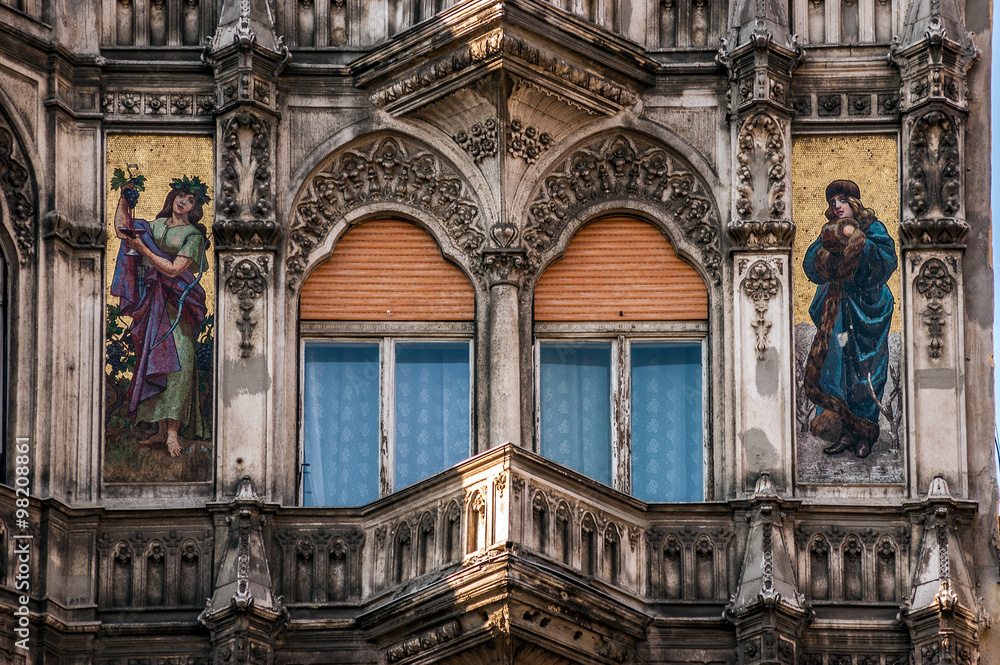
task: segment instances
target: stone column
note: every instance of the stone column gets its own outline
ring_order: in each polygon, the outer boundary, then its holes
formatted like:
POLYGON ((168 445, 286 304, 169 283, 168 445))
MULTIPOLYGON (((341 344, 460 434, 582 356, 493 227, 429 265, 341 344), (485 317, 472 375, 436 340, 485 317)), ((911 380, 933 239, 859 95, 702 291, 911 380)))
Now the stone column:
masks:
POLYGON ((960 9, 954 1, 915 0, 911 5, 901 44, 893 48, 890 56, 901 72, 903 214, 900 228, 905 341, 908 429, 911 492, 915 494, 940 475, 959 497, 968 497, 968 454, 966 437, 963 258, 966 238, 970 229, 965 217, 964 121, 967 113, 966 74, 980 53, 962 24, 960 9))
POLYGON ((217 349, 216 430, 218 492, 229 495, 242 477, 252 477, 267 496, 271 494, 282 471, 270 469, 274 390, 274 354, 267 349, 274 339, 275 312, 273 264, 280 230, 275 218, 275 190, 273 182, 278 121, 276 93, 278 74, 289 54, 277 36, 264 0, 226 0, 220 13, 220 23, 205 57, 215 70, 217 94, 217 172, 215 232, 219 277, 216 298, 217 349))
POLYGON ((781 7, 750 3, 740 15, 749 22, 731 33, 738 46, 720 53, 720 60, 730 69, 734 196, 729 233, 734 245, 732 253, 733 363, 736 444, 735 487, 744 493, 759 474, 767 472, 776 488, 791 489, 793 462, 794 389, 791 280, 791 246, 795 231, 786 194, 791 190, 791 156, 789 92, 792 69, 801 54, 783 44, 789 40, 781 7))
POLYGON ((484 250, 483 263, 490 288, 489 409, 489 447, 493 448, 508 443, 521 446, 521 379, 519 329, 519 273, 526 264, 523 249, 506 247, 484 250))

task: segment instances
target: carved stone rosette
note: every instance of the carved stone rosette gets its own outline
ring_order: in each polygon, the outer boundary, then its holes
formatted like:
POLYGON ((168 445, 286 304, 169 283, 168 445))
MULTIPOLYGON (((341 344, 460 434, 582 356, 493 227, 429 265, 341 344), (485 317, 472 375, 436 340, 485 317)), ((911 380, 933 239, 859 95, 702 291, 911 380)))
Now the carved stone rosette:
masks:
POLYGON ((390 136, 366 141, 341 150, 306 181, 294 206, 289 231, 286 265, 289 287, 294 288, 306 269, 311 251, 324 242, 333 226, 352 210, 365 205, 380 203, 397 204, 418 209, 436 219, 458 249, 472 255, 480 251, 486 237, 479 227, 480 207, 461 175, 453 166, 429 150, 402 137, 390 136))
POLYGON ((669 149, 643 137, 617 135, 578 147, 543 178, 529 206, 528 220, 523 236, 531 268, 536 269, 542 262, 543 255, 555 246, 569 223, 584 214, 586 209, 603 201, 632 200, 653 204, 683 237, 697 249, 700 264, 716 284, 721 283, 720 221, 709 187, 694 170, 669 149))
POLYGON ((226 290, 236 297, 240 315, 235 325, 241 334, 240 351, 241 358, 249 358, 253 351, 253 334, 258 324, 251 315, 267 289, 267 276, 270 268, 268 257, 260 256, 257 260, 243 259, 237 263, 231 256, 223 260, 226 290))

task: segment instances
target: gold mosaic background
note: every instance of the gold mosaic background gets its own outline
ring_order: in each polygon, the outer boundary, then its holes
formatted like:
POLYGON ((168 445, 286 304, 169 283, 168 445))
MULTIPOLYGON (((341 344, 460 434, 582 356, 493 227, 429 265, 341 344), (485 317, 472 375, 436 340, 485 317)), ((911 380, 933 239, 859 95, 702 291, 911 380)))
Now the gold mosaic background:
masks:
MULTIPOLYGON (((139 164, 138 174, 146 177, 145 186, 134 212, 135 217, 151 221, 160 210, 169 191, 169 185, 173 178, 197 176, 209 186, 209 195, 212 201, 204 207, 204 216, 201 222, 207 227, 210 240, 214 240, 211 235, 215 201, 213 140, 207 136, 143 135, 109 135, 106 140, 106 169, 104 185, 106 189, 106 224, 108 236, 106 259, 106 296, 108 305, 118 305, 118 298, 110 294, 110 287, 121 241, 115 236, 114 217, 120 192, 110 189, 110 183, 114 169, 120 168, 127 173, 126 164, 139 164)), ((200 283, 205 290, 209 316, 214 313, 215 266, 210 248, 206 257, 207 266, 200 283)), ((196 266, 192 271, 197 274, 196 266)))
MULTIPOLYGON (((896 252, 899 257, 898 223, 899 219, 899 194, 897 144, 894 136, 878 135, 858 135, 829 137, 802 137, 794 139, 792 153, 792 215, 797 227, 794 246, 793 277, 795 323, 812 323, 808 311, 817 287, 806 278, 801 263, 809 246, 817 237, 826 220, 824 213, 828 206, 825 196, 825 188, 832 180, 849 179, 857 183, 860 189, 862 204, 873 209, 896 242, 896 252)), ((901 328, 900 268, 887 281, 895 299, 891 332, 899 332, 901 328)))

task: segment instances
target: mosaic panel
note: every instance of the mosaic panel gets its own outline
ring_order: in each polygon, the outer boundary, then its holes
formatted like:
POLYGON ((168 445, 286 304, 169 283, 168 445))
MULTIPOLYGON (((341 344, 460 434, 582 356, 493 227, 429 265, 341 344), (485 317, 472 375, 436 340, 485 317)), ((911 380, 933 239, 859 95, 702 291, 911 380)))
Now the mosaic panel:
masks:
POLYGON ((903 483, 905 475, 903 457, 899 243, 898 239, 899 195, 897 145, 894 135, 856 135, 825 137, 799 137, 793 143, 793 218, 797 225, 793 275, 797 398, 796 409, 796 474, 799 482, 829 484, 903 483))
POLYGON ((105 415, 104 481, 110 483, 195 482, 211 480, 213 465, 213 380, 215 268, 211 254, 212 222, 213 143, 209 136, 109 135, 106 142, 107 216, 105 415))

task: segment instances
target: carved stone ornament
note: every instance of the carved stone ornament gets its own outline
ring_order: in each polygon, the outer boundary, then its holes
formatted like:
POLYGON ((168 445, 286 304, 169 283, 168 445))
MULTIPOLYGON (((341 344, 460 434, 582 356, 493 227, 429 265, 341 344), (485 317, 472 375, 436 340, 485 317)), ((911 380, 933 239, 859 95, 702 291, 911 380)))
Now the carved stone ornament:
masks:
POLYGON ((741 287, 745 295, 753 302, 756 314, 756 318, 751 324, 757 339, 756 348, 758 360, 764 360, 767 347, 767 338, 772 324, 766 320, 766 316, 771 298, 777 295, 779 288, 779 282, 772 267, 764 261, 757 261, 750 265, 744 278, 741 287))
POLYGON ((552 138, 547 132, 539 132, 534 126, 526 126, 522 121, 514 119, 510 123, 510 131, 507 138, 507 152, 512 156, 522 158, 529 164, 535 163, 540 155, 552 145, 552 138))
POLYGON ((389 663, 394 663, 409 657, 431 650, 440 645, 453 640, 459 636, 461 632, 460 624, 456 620, 452 620, 434 629, 389 647, 386 652, 386 658, 389 663))
POLYGON ((10 223, 24 262, 34 254, 36 226, 35 190, 21 150, 11 131, 0 125, 0 185, 10 216, 10 223))
POLYGON ((275 250, 282 235, 282 229, 276 222, 269 220, 222 220, 214 222, 212 230, 216 243, 216 248, 220 250, 231 249, 238 249, 275 250))
POLYGON ((957 129, 955 119, 942 111, 932 111, 916 119, 910 134, 908 159, 910 172, 907 188, 908 196, 907 205, 916 217, 931 216, 954 216, 960 210, 960 172, 957 129))
POLYGON ((61 213, 52 211, 46 214, 43 219, 43 238, 57 238, 74 247, 85 249, 103 248, 106 241, 107 232, 103 225, 93 225, 75 222, 61 213))
POLYGON ((932 359, 940 358, 943 344, 944 329, 948 315, 941 301, 952 292, 954 285, 954 280, 944 262, 936 258, 932 258, 924 263, 918 276, 915 281, 915 286, 917 290, 928 302, 920 317, 927 328, 930 340, 929 345, 929 354, 932 359))
POLYGON ((610 113, 635 103, 637 96, 634 92, 596 73, 571 64, 512 35, 497 30, 471 42, 424 66, 373 91, 370 95, 371 103, 391 111, 423 90, 433 90, 443 79, 453 79, 466 70, 472 70, 493 59, 508 58, 576 90, 597 104, 601 111, 610 113))
POLYGON ((241 335, 240 352, 241 358, 249 358, 253 351, 253 334, 257 324, 251 314, 267 288, 265 276, 269 271, 269 260, 265 257, 259 257, 256 263, 247 258, 236 263, 231 257, 224 260, 224 269, 226 276, 226 287, 228 292, 236 296, 241 318, 235 323, 241 335))
POLYGON ((720 225, 718 214, 706 184, 685 162, 666 148, 644 138, 617 135, 578 148, 543 178, 529 207, 528 220, 523 236, 531 269, 537 269, 543 254, 555 246, 566 225, 589 207, 606 200, 632 200, 653 203, 700 253, 698 259, 715 284, 721 283, 720 225))
POLYGON ((482 261, 482 271, 488 278, 490 285, 506 284, 519 285, 518 277, 527 264, 524 250, 518 248, 484 249, 482 261))
POLYGON ((305 183, 293 211, 288 237, 287 266, 289 288, 293 288, 304 272, 312 249, 323 242, 333 225, 349 211, 360 206, 376 203, 397 203, 422 209, 439 221, 457 247, 470 254, 478 253, 485 241, 486 235, 478 228, 480 208, 461 176, 453 166, 425 148, 398 137, 384 137, 353 145, 339 152, 305 183))
POLYGON ((738 137, 738 189, 739 197, 736 204, 737 212, 740 218, 757 220, 776 219, 784 217, 786 208, 785 197, 786 184, 784 122, 766 113, 759 113, 744 121, 738 137))
POLYGON ((219 210, 223 219, 260 219, 270 217, 273 207, 273 195, 271 187, 272 173, 271 129, 268 122, 252 113, 240 112, 227 121, 223 131, 223 167, 220 177, 221 195, 219 205, 219 210))
POLYGON ((497 120, 490 118, 483 122, 472 125, 468 131, 461 131, 452 138, 467 152, 471 155, 477 164, 486 157, 497 155, 497 120))

